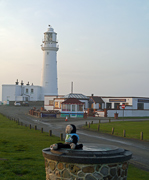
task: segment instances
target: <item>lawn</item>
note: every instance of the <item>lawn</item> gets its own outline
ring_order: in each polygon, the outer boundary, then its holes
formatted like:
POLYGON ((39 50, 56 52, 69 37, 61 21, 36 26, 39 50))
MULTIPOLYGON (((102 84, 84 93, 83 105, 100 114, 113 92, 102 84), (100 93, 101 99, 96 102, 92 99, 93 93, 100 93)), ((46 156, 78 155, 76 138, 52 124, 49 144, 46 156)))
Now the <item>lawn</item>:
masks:
MULTIPOLYGON (((114 135, 123 137, 123 130, 127 131, 126 132, 126 136, 127 138, 131 138, 140 139, 140 132, 143 132, 143 140, 149 141, 149 121, 133 122, 127 121, 123 121, 121 122, 114 122, 108 123, 92 124, 90 125, 90 129, 93 130, 97 130, 97 126, 100 125, 100 132, 104 133, 108 133, 111 134, 112 130, 113 126, 114 128, 114 135)), ((88 126, 84 126, 84 128, 88 128, 89 130, 88 126)))
POLYGON ((50 137, 48 133, 41 133, 40 131, 32 129, 18 125, 13 121, 8 120, 7 118, 0 115, 0 179, 3 180, 41 180, 45 180, 46 175, 45 174, 45 168, 44 159, 42 155, 42 149, 48 147, 52 144, 59 141, 60 138, 54 136, 50 137))
MULTIPOLYGON (((11 121, 1 115, 0 116, 0 179, 3 180, 46 180, 44 159, 42 155, 42 149, 48 147, 52 144, 56 142, 60 142, 59 137, 54 137, 56 136, 49 137, 49 133, 41 133, 40 131, 17 125, 18 124, 13 121, 11 121)), ((130 165, 128 171, 128 180, 147 180, 149 177, 149 172, 144 171, 137 168, 132 165, 130 165)))

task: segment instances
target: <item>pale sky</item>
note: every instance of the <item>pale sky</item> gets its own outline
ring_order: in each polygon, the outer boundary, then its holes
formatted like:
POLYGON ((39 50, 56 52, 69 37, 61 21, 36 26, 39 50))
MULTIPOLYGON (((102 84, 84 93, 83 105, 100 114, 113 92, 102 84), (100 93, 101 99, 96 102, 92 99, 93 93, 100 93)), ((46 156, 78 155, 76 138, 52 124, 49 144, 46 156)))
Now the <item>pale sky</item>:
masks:
POLYGON ((25 84, 29 81, 35 85, 40 85, 42 68, 43 54, 41 47, 43 37, 43 33, 47 30, 49 23, 53 27, 55 32, 57 32, 57 36, 59 47, 57 54, 58 70, 58 90, 60 95, 64 95, 70 93, 71 89, 71 81, 74 85, 74 93, 81 93, 85 95, 112 96, 145 96, 149 97, 149 0, 62 0, 0 0, 0 101, 1 95, 2 84, 14 84, 17 78, 20 83, 22 79, 25 84))

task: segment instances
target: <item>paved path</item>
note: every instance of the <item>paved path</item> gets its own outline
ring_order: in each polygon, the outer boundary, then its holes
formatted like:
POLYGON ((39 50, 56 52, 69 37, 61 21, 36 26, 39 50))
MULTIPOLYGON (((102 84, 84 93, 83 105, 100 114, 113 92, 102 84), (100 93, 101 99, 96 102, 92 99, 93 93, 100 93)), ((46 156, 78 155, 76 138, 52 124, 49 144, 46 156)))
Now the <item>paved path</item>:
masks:
MULTIPOLYGON (((86 124, 84 123, 89 122, 93 121, 94 123, 98 123, 99 119, 97 118, 87 119, 69 119, 66 123, 64 119, 44 119, 33 117, 28 115, 28 110, 32 107, 22 107, 4 106, 0 106, 0 113, 2 113, 8 116, 14 117, 17 118, 25 124, 29 125, 30 124, 31 124, 33 128, 36 124, 38 129, 39 129, 43 128, 45 132, 49 132, 49 130, 52 130, 52 133, 57 136, 60 136, 60 133, 64 133, 66 125, 72 123, 70 124, 75 124, 78 130, 77 131, 80 137, 80 143, 90 143, 88 142, 99 144, 108 144, 113 145, 129 150, 133 153, 133 157, 131 161, 131 163, 135 164, 139 167, 149 171, 149 143, 144 141, 128 139, 126 138, 118 137, 106 134, 103 134, 95 131, 91 131, 85 130, 81 128, 81 126, 86 124)), ((101 119, 101 123, 106 122, 108 122, 108 119, 101 119)), ((137 120, 132 120, 135 121, 140 121, 140 119, 135 119, 137 120)))

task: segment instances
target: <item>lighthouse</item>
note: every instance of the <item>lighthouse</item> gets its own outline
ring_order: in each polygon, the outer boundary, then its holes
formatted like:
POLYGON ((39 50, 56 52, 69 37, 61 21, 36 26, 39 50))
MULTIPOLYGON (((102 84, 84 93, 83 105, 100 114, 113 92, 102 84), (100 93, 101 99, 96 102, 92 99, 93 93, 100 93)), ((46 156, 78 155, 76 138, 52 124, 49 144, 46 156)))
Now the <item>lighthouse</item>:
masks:
POLYGON ((51 26, 50 27, 50 24, 48 29, 44 34, 44 38, 43 43, 41 46, 41 48, 43 52, 43 60, 42 77, 41 81, 42 91, 42 95, 44 98, 44 95, 53 95, 57 96, 58 94, 57 76, 57 52, 59 48, 57 43, 57 34, 51 26))

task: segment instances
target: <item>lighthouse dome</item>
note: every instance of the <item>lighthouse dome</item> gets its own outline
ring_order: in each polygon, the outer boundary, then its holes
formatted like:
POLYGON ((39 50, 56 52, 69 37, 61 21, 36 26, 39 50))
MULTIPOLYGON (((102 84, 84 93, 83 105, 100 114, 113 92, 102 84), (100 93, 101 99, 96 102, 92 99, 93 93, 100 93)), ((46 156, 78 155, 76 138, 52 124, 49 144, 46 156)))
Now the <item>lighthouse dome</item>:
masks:
POLYGON ((49 25, 48 32, 53 32, 54 30, 51 25, 49 25))

